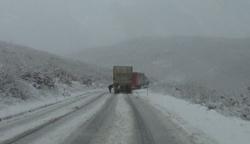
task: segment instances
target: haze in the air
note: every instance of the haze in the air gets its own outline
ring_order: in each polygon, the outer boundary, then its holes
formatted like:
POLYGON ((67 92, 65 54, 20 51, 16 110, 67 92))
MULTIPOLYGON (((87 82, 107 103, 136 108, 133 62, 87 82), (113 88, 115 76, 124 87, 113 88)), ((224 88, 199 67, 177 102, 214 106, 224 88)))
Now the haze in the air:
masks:
POLYGON ((250 19, 250 0, 0 0, 0 144, 12 143, 19 144, 79 144, 83 143, 100 144, 124 143, 135 144, 159 144, 163 143, 178 144, 246 144, 250 142, 250 19))
POLYGON ((222 37, 250 37, 250 28, 249 30, 250 21, 249 17, 250 13, 250 2, 247 0, 172 0, 106 0, 104 1, 96 0, 15 0, 0 0, 0 39, 3 40, 29 46, 40 49, 62 54, 67 52, 76 51, 84 48, 108 45, 135 38, 149 36, 199 36, 222 37))

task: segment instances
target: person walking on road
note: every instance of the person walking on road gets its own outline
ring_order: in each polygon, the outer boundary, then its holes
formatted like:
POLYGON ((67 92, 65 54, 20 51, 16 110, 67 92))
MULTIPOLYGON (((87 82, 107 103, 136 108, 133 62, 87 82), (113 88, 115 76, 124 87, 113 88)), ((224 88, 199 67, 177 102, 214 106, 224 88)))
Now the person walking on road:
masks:
POLYGON ((113 86, 113 84, 112 84, 108 86, 109 92, 111 93, 113 86))

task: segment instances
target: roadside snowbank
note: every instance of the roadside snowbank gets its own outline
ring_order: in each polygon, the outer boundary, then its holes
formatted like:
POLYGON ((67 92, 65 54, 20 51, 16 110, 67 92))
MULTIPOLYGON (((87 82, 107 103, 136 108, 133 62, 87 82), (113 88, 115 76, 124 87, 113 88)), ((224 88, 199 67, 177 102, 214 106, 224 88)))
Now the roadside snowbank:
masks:
POLYGON ((156 108, 168 116, 185 130, 197 141, 201 143, 214 143, 213 139, 220 144, 248 144, 250 141, 250 122, 242 120, 238 118, 234 117, 226 117, 213 110, 209 110, 205 107, 200 105, 190 103, 186 101, 167 95, 158 94, 158 93, 149 92, 149 94, 147 97, 147 93, 144 89, 139 91, 137 91, 137 95, 150 103, 156 108), (207 141, 210 139, 211 137, 211 141, 207 141))

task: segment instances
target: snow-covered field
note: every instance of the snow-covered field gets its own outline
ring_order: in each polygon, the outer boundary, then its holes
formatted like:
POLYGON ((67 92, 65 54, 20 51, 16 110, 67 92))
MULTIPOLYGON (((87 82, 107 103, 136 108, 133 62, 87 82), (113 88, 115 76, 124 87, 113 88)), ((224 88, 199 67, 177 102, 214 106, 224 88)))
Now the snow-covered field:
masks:
POLYGON ((167 95, 151 92, 147 95, 147 90, 141 90, 136 92, 138 96, 151 104, 156 108, 169 117, 176 123, 184 129, 189 135, 193 137, 194 140, 200 143, 207 143, 230 144, 248 144, 250 141, 250 122, 242 120, 236 117, 228 117, 224 116, 217 112, 213 110, 209 110, 205 107, 197 104, 192 104, 184 100, 180 99, 167 95))

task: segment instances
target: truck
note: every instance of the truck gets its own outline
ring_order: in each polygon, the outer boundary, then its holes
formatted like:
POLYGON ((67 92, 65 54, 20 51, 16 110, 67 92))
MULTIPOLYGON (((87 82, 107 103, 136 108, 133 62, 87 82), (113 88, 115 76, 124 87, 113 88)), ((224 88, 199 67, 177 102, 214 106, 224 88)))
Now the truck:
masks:
POLYGON ((113 69, 113 82, 114 92, 115 94, 120 93, 125 93, 127 94, 132 93, 132 81, 133 67, 131 66, 114 66, 113 69))
POLYGON ((133 90, 138 89, 140 89, 141 88, 142 78, 143 73, 135 72, 133 72, 132 77, 132 88, 133 90))
POLYGON ((148 87, 149 81, 147 77, 146 77, 144 73, 137 72, 133 72, 132 77, 132 89, 134 89, 132 90, 139 89, 143 88, 148 87))

